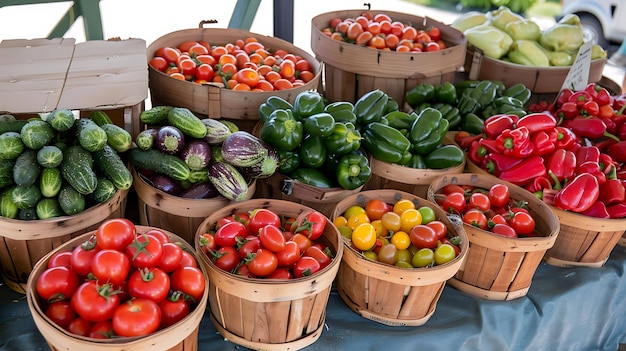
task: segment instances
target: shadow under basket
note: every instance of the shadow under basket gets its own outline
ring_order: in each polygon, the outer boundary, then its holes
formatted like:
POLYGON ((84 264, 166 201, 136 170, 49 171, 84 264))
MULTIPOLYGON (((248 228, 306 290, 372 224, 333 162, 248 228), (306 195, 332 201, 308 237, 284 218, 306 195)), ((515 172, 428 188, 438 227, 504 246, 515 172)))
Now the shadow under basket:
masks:
POLYGON ((351 206, 356 205, 363 207, 372 199, 379 199, 391 204, 401 199, 411 199, 417 208, 424 206, 432 208, 435 212, 437 219, 445 223, 452 236, 459 236, 461 240, 461 253, 453 260, 445 264, 426 268, 402 268, 366 259, 362 253, 352 248, 347 238, 343 257, 337 278, 337 290, 344 303, 356 313, 367 319, 390 326, 421 326, 431 318, 448 279, 454 276, 463 263, 468 253, 468 240, 462 225, 458 221, 455 225, 436 204, 409 193, 385 188, 384 190, 369 190, 353 195, 338 203, 332 215, 333 219, 341 215, 351 206))
POLYGON ((529 290, 533 277, 547 250, 551 248, 559 236, 560 226, 558 220, 548 205, 537 199, 534 195, 522 188, 489 175, 465 173, 457 175, 447 176, 434 180, 428 191, 428 197, 431 201, 435 201, 435 195, 445 186, 449 184, 467 185, 487 189, 498 183, 506 184, 509 188, 511 199, 526 201, 529 210, 536 222, 536 231, 541 235, 536 237, 516 238, 505 237, 467 224, 463 224, 469 240, 469 254, 464 264, 455 276, 448 283, 459 290, 471 295, 490 300, 510 300, 525 296, 529 290))

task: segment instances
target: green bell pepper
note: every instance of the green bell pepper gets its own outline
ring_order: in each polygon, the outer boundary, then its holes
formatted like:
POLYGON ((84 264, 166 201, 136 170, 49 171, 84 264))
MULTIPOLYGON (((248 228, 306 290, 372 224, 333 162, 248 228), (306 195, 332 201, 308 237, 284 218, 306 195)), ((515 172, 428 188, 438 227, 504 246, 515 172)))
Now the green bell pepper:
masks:
POLYGON ((303 140, 299 148, 300 160, 302 164, 306 167, 317 168, 321 167, 324 163, 327 153, 325 144, 322 138, 318 136, 307 135, 303 140))
POLYGON ((424 158, 424 162, 429 169, 443 169, 447 168, 454 167, 461 165, 465 159, 465 155, 463 151, 458 146, 451 144, 443 145, 434 150, 428 154, 424 158))
POLYGON ((324 111, 324 99, 322 95, 318 92, 313 90, 308 90, 299 93, 296 97, 293 105, 294 117, 299 120, 300 120, 313 115, 324 111))
POLYGON ((401 111, 393 111, 383 116, 380 123, 386 124, 399 130, 404 129, 410 129, 414 122, 417 118, 417 114, 412 112, 411 114, 401 111))
POLYGON ((449 124, 448 120, 444 119, 440 111, 433 108, 427 108, 419 114, 410 131, 409 132, 409 139, 412 145, 412 152, 423 155, 429 154, 431 152, 441 145, 445 136, 449 129, 449 124))
POLYGON ((295 119, 291 110, 278 109, 272 112, 267 122, 263 124, 260 133, 260 137, 262 140, 278 149, 290 151, 296 148, 301 142, 303 138, 303 123, 295 119))
POLYGON ((345 189, 350 190, 354 190, 366 184, 369 180, 372 174, 368 159, 366 156, 356 153, 351 153, 341 156, 337 167, 336 174, 339 185, 345 189))
POLYGON ((365 150, 371 154, 375 158, 381 161, 391 163, 399 163, 406 160, 406 153, 408 153, 411 145, 409 140, 398 130, 390 126, 377 122, 373 122, 368 125, 364 131, 362 143, 365 150))
POLYGON ((461 121, 461 116, 458 108, 452 105, 445 103, 438 102, 432 105, 432 107, 440 111, 444 119, 448 120, 449 124, 449 129, 453 129, 460 125, 461 121))
POLYGON ((266 99, 266 101, 259 106, 259 113, 261 122, 265 123, 273 111, 278 109, 293 110, 293 105, 286 100, 278 96, 272 95, 266 99))
POLYGON ((373 122, 380 122, 381 119, 386 109, 389 97, 386 93, 379 89, 377 89, 366 93, 357 100, 354 106, 354 111, 357 117, 357 125, 364 126, 373 122))
POLYGON ((396 102, 393 98, 389 97, 387 103, 386 107, 383 113, 383 114, 387 114, 394 111, 398 111, 400 108, 400 107, 397 101, 396 102))
POLYGON ((303 123, 304 133, 310 135, 323 137, 327 136, 331 134, 334 128, 335 119, 330 113, 321 112, 308 117, 304 118, 303 123))
POLYGON ((483 80, 478 83, 469 94, 469 95, 477 101, 480 106, 486 106, 494 100, 497 95, 499 89, 502 89, 503 86, 501 86, 496 82, 488 80, 483 80))
POLYGON ((297 150, 288 151, 280 149, 277 150, 279 157, 279 164, 278 173, 286 175, 290 174, 292 172, 300 166, 300 158, 299 154, 297 150))
POLYGON ((467 91, 460 96, 457 106, 461 115, 465 115, 469 113, 476 113, 480 111, 482 107, 477 100, 471 96, 469 92, 474 90, 465 90, 467 91))
POLYGON ((457 100, 457 93, 455 85, 449 82, 445 82, 435 86, 435 101, 439 102, 452 105, 456 104, 457 100))
POLYGON ((352 123, 347 123, 335 122, 333 130, 331 134, 323 138, 328 153, 342 155, 359 149, 361 145, 361 140, 362 138, 360 133, 352 123))
POLYGON ((481 80, 461 80, 463 81, 456 82, 454 83, 457 93, 457 97, 459 97, 466 92, 466 91, 471 90, 477 86, 480 81, 481 80))
POLYGON ((513 97, 519 100, 524 104, 526 104, 530 98, 532 94, 531 90, 522 83, 517 83, 504 90, 503 95, 513 97))
POLYGON ((425 164, 423 156, 418 154, 411 154, 411 157, 408 163, 404 164, 404 166, 416 169, 425 169, 429 168, 425 164))
POLYGON ((354 106, 351 102, 344 101, 334 102, 329 104, 324 108, 324 112, 331 114, 337 123, 338 122, 351 123, 356 125, 357 121, 356 113, 355 115, 354 110, 354 106))
POLYGON ((473 113, 469 113, 464 116, 461 129, 466 131, 470 133, 475 135, 482 134, 484 125, 484 120, 477 115, 473 113))
POLYGON ((331 188, 335 186, 335 182, 334 182, 321 171, 319 169, 311 168, 298 168, 292 172, 291 171, 290 177, 293 179, 303 183, 309 185, 322 188, 331 188))
POLYGON ((424 102, 427 102, 433 100, 435 96, 435 86, 431 84, 427 83, 420 83, 406 92, 405 97, 406 102, 413 108, 424 102))

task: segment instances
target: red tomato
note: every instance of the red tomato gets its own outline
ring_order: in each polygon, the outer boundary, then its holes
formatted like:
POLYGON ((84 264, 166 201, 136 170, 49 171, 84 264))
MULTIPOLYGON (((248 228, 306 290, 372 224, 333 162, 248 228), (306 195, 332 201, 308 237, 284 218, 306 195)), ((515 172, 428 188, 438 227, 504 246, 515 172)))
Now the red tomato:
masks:
POLYGON ((158 239, 161 244, 164 244, 170 242, 170 239, 169 235, 162 230, 156 228, 152 228, 145 232, 144 234, 153 236, 158 239))
POLYGON ((443 240, 447 235, 447 227, 442 221, 436 220, 435 220, 428 222, 426 225, 432 228, 435 232, 439 240, 443 240))
POLYGON ((259 235, 261 229, 268 225, 272 225, 280 228, 281 224, 281 220, 279 216, 271 210, 265 209, 257 209, 253 211, 247 224, 249 232, 254 235, 259 235))
POLYGON ((496 214, 490 218, 489 221, 488 225, 491 227, 492 227, 496 224, 507 224, 508 226, 508 223, 504 217, 500 214, 496 214))
POLYGON ((266 277, 266 279, 279 279, 286 280, 293 279, 293 275, 289 269, 278 267, 273 273, 266 277))
POLYGON ((66 330, 69 323, 77 317, 68 300, 62 300, 51 303, 45 310, 45 315, 51 320, 62 328, 66 330))
POLYGON ((328 250, 324 250, 319 247, 315 245, 308 248, 302 255, 315 258, 320 264, 320 269, 322 269, 329 265, 332 261, 332 253, 328 250))
POLYGON ((103 223, 99 225, 95 233, 97 245, 102 249, 109 249, 121 251, 127 246, 133 242, 136 234, 136 227, 130 220, 123 218, 114 218, 103 221, 103 223))
POLYGON ((63 266, 67 267, 71 269, 71 260, 72 252, 70 251, 59 251, 54 254, 51 257, 47 264, 47 268, 50 268, 59 266, 63 266))
POLYGON ((155 332, 159 328, 161 321, 161 312, 157 303, 148 299, 139 298, 129 300, 117 308, 112 318, 113 329, 117 335, 129 337, 146 335, 155 332))
POLYGON ((160 328, 165 328, 170 326, 176 323, 182 319, 189 314, 190 310, 189 304, 184 301, 184 297, 179 293, 175 293, 169 297, 159 303, 159 307, 161 311, 161 321, 160 328))
POLYGON ((209 255, 209 251, 213 251, 217 248, 217 244, 215 242, 215 238, 213 234, 209 233, 205 233, 201 235, 200 234, 198 244, 200 248, 205 254, 209 255))
POLYGON ((78 246, 72 251, 71 262, 72 269, 80 276, 86 276, 90 273, 91 269, 91 261, 95 255, 100 249, 96 244, 95 235, 87 241, 78 246))
POLYGON ((262 247, 269 250, 274 253, 281 251, 285 248, 285 238, 280 228, 276 226, 272 225, 267 225, 260 230, 259 236, 262 247))
POLYGON ((425 248, 436 249, 437 245, 439 239, 434 229, 424 224, 420 224, 413 227, 410 232, 409 235, 412 244, 419 248, 425 248))
POLYGON ((131 297, 138 298, 144 298, 152 300, 157 303, 159 303, 167 297, 170 287, 170 278, 166 272, 159 268, 142 268, 144 269, 139 269, 132 273, 128 281, 128 292, 131 297))
POLYGON ((518 237, 516 232, 512 227, 507 224, 495 224, 491 230, 491 232, 507 237, 513 238, 517 238, 518 237))
POLYGON ((95 281, 91 280, 81 284, 72 297, 71 302, 72 308, 82 317, 90 321, 97 322, 104 321, 112 318, 113 314, 120 303, 119 295, 115 292, 111 284, 106 284, 98 285, 95 281))
POLYGON ((262 247, 260 238, 257 236, 249 235, 243 242, 243 243, 239 245, 238 252, 241 259, 246 259, 251 255, 255 253, 262 247))
POLYGON ((475 208, 480 210, 484 212, 491 208, 490 198, 485 194, 481 192, 474 192, 469 196, 468 202, 466 206, 466 210, 475 208))
POLYGON ((246 262, 251 273, 259 277, 264 277, 269 275, 274 272, 278 265, 278 260, 275 254, 271 250, 260 248, 256 253, 252 259, 246 262))
POLYGON ((89 333, 89 337, 99 339, 107 339, 111 338, 115 335, 113 329, 111 320, 99 322, 94 323, 89 333))
POLYGON ((240 264, 240 265, 236 267, 235 271, 233 273, 240 276, 245 277, 252 278, 256 278, 256 276, 250 272, 250 270, 247 264, 240 264))
POLYGON ((300 249, 298 245, 295 241, 288 241, 285 243, 285 247, 282 251, 276 252, 276 256, 278 260, 278 267, 290 267, 296 263, 300 256, 300 249))
POLYGON ((196 260, 192 254, 187 251, 183 250, 182 253, 182 257, 180 265, 180 267, 197 267, 197 263, 196 260))
POLYGON ((66 329, 71 333, 82 336, 89 336, 90 331, 93 326, 94 322, 89 321, 81 317, 77 317, 68 325, 66 329))
POLYGON ((371 220, 377 220, 381 219, 384 213, 392 211, 393 206, 379 199, 371 199, 366 205, 365 209, 366 213, 371 220))
MULTIPOLYGON (((196 303, 200 301, 204 293, 206 282, 205 278, 201 270, 195 267, 183 267, 173 271, 170 278, 171 280, 171 286, 172 290, 181 292, 191 297, 194 303, 196 303)), ((235 251, 234 255, 238 257, 235 251)))
POLYGON ((428 34, 433 41, 437 41, 441 39, 441 33, 439 28, 437 27, 432 27, 428 30, 428 34))
POLYGON ((445 196, 441 205, 444 210, 449 213, 463 213, 465 209, 466 204, 466 200, 464 194, 465 193, 453 192, 446 195, 445 196))
POLYGON ((149 268, 156 267, 160 262, 162 257, 163 251, 162 245, 158 238, 152 235, 144 234, 136 236, 134 242, 126 247, 126 253, 130 259, 132 266, 138 268, 149 268))
POLYGON ((37 294, 45 301, 51 302, 70 299, 77 289, 79 285, 78 276, 73 271, 66 267, 62 266, 57 266, 59 267, 48 268, 37 277, 36 288, 37 294))
POLYGON ((162 257, 160 262, 157 267, 161 269, 167 273, 171 272, 180 266, 183 254, 183 248, 177 244, 169 242, 162 245, 163 251, 162 257))
POLYGON ((237 238, 242 239, 246 237, 248 233, 248 231, 245 225, 241 223, 236 221, 231 221, 218 228, 214 236, 215 238, 215 244, 219 247, 227 246, 231 246, 235 247, 237 244, 237 238))
POLYGON ((309 239, 314 240, 318 239, 323 233, 324 231, 327 219, 323 214, 317 211, 310 211, 308 212, 303 212, 297 217, 296 222, 292 224, 291 231, 295 233, 300 233, 307 236, 309 239))
POLYGON ((295 263, 293 270, 294 278, 298 278, 305 277, 312 275, 319 271, 321 267, 320 263, 315 258, 308 256, 303 256, 295 263))
POLYGON ((475 209, 471 209, 463 214, 462 219, 464 223, 468 224, 481 229, 486 230, 487 228, 487 218, 483 212, 479 210, 475 209))
POLYGON ((297 233, 292 236, 291 241, 293 241, 297 243, 300 250, 300 252, 304 252, 308 247, 312 246, 312 241, 306 235, 299 233, 297 233))
POLYGON ((523 211, 519 211, 514 214, 512 219, 510 220, 510 224, 513 229, 519 234, 523 235, 527 235, 533 233, 536 224, 534 218, 528 213, 523 211))
POLYGON ((150 66, 157 70, 161 72, 165 72, 168 66, 168 62, 162 57, 153 57, 149 62, 149 66, 150 66))
POLYGON ((179 51, 173 48, 169 47, 163 47, 158 50, 155 54, 164 58, 168 63, 168 64, 172 63, 176 63, 180 55, 179 51))
POLYGON ((215 73, 213 69, 210 64, 204 63, 203 63, 196 68, 195 75, 195 79, 198 80, 203 80, 208 82, 212 81, 213 78, 215 73))
POLYGON ((108 249, 102 249, 93 258, 91 266, 91 272, 100 283, 108 282, 116 286, 122 284, 127 278, 130 268, 130 261, 127 255, 120 251, 108 249))
POLYGON ((509 201, 510 193, 508 186, 501 183, 499 183, 494 185, 489 189, 488 196, 493 207, 503 207, 507 205, 509 201))
POLYGON ((451 193, 458 192, 464 194, 466 189, 461 186, 456 184, 447 184, 449 185, 445 185, 441 190, 441 194, 442 193, 446 195, 451 193))

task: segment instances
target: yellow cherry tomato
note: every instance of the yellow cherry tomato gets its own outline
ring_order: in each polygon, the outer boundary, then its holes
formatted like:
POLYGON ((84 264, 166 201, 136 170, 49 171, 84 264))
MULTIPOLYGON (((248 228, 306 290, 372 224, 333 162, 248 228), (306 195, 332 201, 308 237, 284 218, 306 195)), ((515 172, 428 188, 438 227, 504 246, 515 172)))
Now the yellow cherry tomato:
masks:
POLYGON ((410 237, 408 233, 404 231, 396 231, 392 236, 390 240, 393 245, 399 250, 407 250, 411 243, 410 237))
POLYGON ((375 246, 377 237, 376 232, 373 226, 369 223, 362 223, 353 230, 352 235, 352 242, 355 247, 360 250, 364 251, 370 250, 375 246))
POLYGON ((384 214, 383 215, 381 219, 382 223, 382 224, 385 229, 393 232, 397 231, 401 229, 401 220, 400 215, 394 212, 388 212, 384 214))
POLYGON ((380 220, 375 220, 370 222, 375 229, 378 237, 383 236, 384 236, 388 233, 385 230, 385 229, 382 224, 382 220, 378 219, 380 220))
POLYGON ((365 213, 365 209, 363 207, 356 205, 352 205, 354 206, 351 206, 347 209, 346 210, 343 215, 345 218, 349 218, 354 215, 356 214, 365 213))
POLYGON ((409 233, 413 227, 422 223, 422 215, 420 211, 416 209, 407 209, 400 215, 401 221, 401 230, 405 232, 409 233))
POLYGON ((347 225, 347 221, 346 217, 342 216, 337 216, 333 221, 333 223, 336 227, 345 226, 347 225))
POLYGON ((355 214, 347 218, 347 226, 348 226, 354 230, 356 227, 363 223, 370 223, 370 219, 369 218, 365 212, 355 214))
POLYGON ((337 226, 337 228, 342 236, 348 239, 351 239, 352 235, 352 228, 351 228, 346 225, 341 225, 343 226, 337 226))
POLYGON ((405 210, 410 209, 416 209, 415 205, 411 200, 407 199, 399 199, 393 206, 393 212, 398 214, 398 215, 402 214, 405 210))

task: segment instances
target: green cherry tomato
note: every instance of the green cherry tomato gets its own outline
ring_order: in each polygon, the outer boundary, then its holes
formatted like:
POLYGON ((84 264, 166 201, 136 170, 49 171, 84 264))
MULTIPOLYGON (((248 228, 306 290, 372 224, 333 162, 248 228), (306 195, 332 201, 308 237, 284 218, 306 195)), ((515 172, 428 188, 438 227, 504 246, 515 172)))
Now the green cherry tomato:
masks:
POLYGON ((403 261, 409 264, 410 265, 413 254, 407 249, 403 249, 405 250, 397 250, 396 256, 397 260, 396 264, 397 266, 397 263, 403 261))
POLYGON ((423 248, 419 250, 414 255, 411 262, 414 267, 419 268, 427 267, 432 265, 434 261, 434 251, 428 248, 423 248))
POLYGON ((397 261, 397 251, 398 251, 395 245, 391 244, 387 244, 383 246, 382 246, 378 253, 378 261, 392 265, 394 265, 397 261))
POLYGON ((436 215, 434 211, 431 207, 425 206, 423 206, 417 209, 421 213, 422 217, 422 224, 426 224, 436 219, 436 215))
POLYGON ((396 262, 395 266, 401 268, 414 268, 409 262, 403 261, 399 261, 397 262, 396 262))
POLYGON ((442 244, 435 249, 434 254, 434 259, 436 264, 439 265, 444 264, 452 260, 456 257, 456 253, 454 248, 451 245, 447 244, 442 244))
POLYGON ((378 256, 376 253, 376 252, 369 250, 371 251, 364 251, 363 254, 365 257, 366 258, 373 261, 378 261, 378 256))

